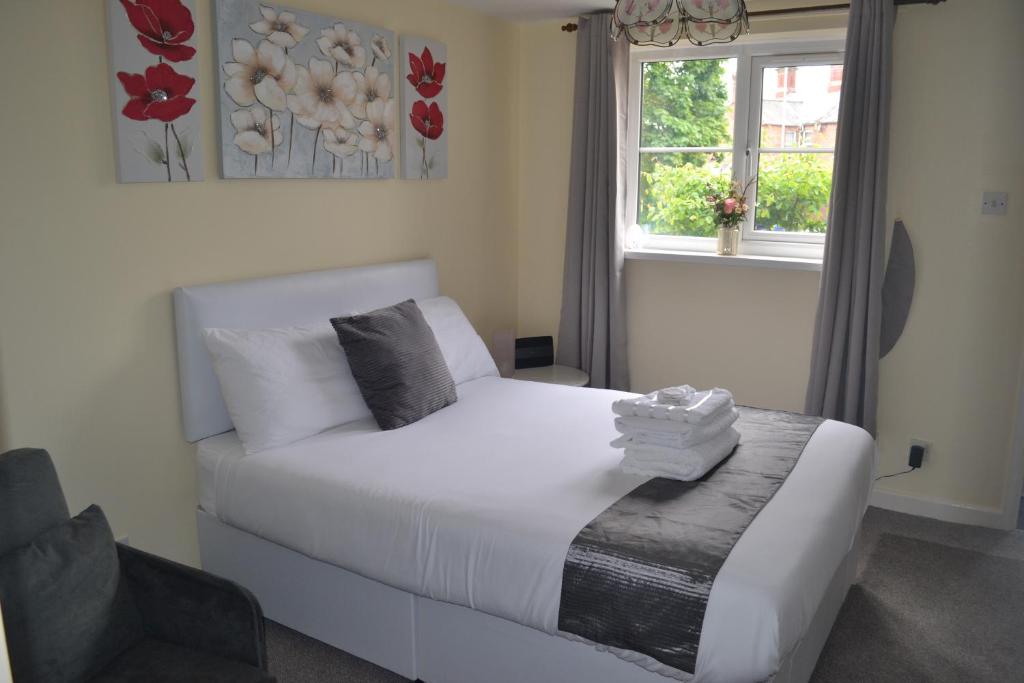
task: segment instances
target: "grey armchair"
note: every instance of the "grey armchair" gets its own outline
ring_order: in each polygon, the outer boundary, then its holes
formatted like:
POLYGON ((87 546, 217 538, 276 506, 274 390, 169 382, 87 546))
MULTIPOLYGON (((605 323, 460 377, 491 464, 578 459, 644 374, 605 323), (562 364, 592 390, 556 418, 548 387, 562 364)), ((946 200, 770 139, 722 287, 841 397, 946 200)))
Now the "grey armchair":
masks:
POLYGON ((275 679, 268 674, 263 615, 258 602, 249 592, 228 580, 115 543, 102 511, 96 505, 71 519, 52 461, 45 450, 21 449, 0 455, 0 599, 15 683, 42 681, 94 681, 104 683, 131 681, 154 683, 177 681, 249 683, 272 683, 275 679))

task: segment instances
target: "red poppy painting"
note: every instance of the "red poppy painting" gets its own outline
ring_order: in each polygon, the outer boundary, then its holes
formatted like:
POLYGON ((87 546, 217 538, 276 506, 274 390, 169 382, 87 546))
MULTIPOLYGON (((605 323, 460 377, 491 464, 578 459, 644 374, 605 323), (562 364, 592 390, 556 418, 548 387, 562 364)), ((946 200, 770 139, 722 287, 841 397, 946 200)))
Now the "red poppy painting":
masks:
POLYGON ((166 64, 159 64, 146 69, 144 74, 129 74, 121 71, 117 75, 127 95, 131 98, 122 111, 125 117, 138 121, 145 121, 153 119, 169 123, 189 113, 196 101, 188 96, 195 83, 195 79, 179 74, 166 64))
POLYGON ((193 37, 194 27, 191 10, 180 0, 119 0, 129 21, 137 33, 137 38, 142 47, 151 53, 172 62, 181 62, 190 60, 196 55, 196 50, 186 43, 193 37))
POLYGON ((419 54, 410 51, 408 55, 410 72, 407 76, 407 80, 411 83, 421 97, 428 98, 436 98, 442 91, 446 68, 446 63, 435 61, 429 46, 425 46, 419 54))
POLYGON ((200 122, 197 103, 198 87, 196 82, 197 64, 195 43, 194 0, 107 0, 109 41, 114 78, 113 96, 118 178, 122 182, 187 182, 201 179, 202 171, 199 159, 200 122))
POLYGON ((433 102, 428 106, 425 101, 420 100, 414 103, 410 117, 412 125, 420 135, 429 140, 437 140, 442 135, 444 128, 444 117, 437 103, 433 102))
POLYGON ((447 50, 444 44, 426 39, 406 36, 401 39, 400 49, 403 72, 403 177, 410 179, 434 180, 448 177, 448 125, 446 121, 448 104, 447 61, 447 50))

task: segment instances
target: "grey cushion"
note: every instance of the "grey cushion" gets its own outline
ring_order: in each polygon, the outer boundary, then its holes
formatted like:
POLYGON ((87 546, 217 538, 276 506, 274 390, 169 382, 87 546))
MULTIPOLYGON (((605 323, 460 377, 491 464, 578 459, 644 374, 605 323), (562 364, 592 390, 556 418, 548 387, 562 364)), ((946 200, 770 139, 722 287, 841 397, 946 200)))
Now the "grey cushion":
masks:
POLYGON ((70 516, 58 478, 51 459, 45 450, 27 448, 8 452, 0 456, 0 555, 28 543, 39 534, 68 520, 70 516))
POLYGON ((433 333, 416 303, 410 300, 394 306, 346 318, 336 318, 331 321, 345 350, 353 375, 369 408, 381 429, 390 430, 409 425, 457 401, 455 385, 433 333))
POLYGON ((79 681, 87 679, 143 637, 141 622, 126 586, 121 582, 118 554, 110 528, 100 507, 92 506, 79 515, 37 536, 30 544, 19 547, 0 557, 0 597, 14 678, 18 683, 79 681))

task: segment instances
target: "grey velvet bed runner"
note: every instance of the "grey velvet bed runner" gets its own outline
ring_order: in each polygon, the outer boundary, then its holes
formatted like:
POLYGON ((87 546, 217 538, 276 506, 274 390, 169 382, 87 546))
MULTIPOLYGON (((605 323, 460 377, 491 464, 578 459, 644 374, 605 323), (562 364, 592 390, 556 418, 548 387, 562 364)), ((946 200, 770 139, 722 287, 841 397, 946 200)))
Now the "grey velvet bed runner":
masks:
POLYGON ((739 445, 730 457, 701 480, 691 483, 655 477, 606 509, 578 534, 569 548, 563 572, 558 629, 602 645, 641 653, 684 672, 694 673, 703 622, 711 589, 717 574, 741 535, 787 479, 823 418, 742 407, 736 426, 742 437, 739 445))

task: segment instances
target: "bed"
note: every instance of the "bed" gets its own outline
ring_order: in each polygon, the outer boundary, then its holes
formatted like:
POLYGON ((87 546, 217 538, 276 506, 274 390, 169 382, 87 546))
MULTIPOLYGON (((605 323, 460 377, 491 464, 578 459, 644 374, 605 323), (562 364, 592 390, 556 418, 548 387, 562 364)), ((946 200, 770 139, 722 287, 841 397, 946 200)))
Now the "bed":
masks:
POLYGON ((660 683, 674 679, 706 681, 807 681, 854 575, 857 536, 870 489, 874 458, 873 441, 860 429, 828 421, 814 433, 792 474, 739 540, 717 576, 709 599, 694 676, 628 651, 612 651, 558 632, 559 590, 567 549, 580 528, 639 484, 616 469, 621 453, 607 445, 615 436, 608 407, 622 393, 483 377, 458 386, 459 402, 407 428, 381 433, 371 421, 356 421, 286 446, 246 456, 232 426, 198 333, 203 327, 264 327, 305 323, 344 310, 363 310, 438 293, 434 263, 418 261, 177 290, 175 296, 185 436, 198 444, 200 546, 203 568, 237 581, 257 594, 268 617, 410 678, 433 683, 484 681, 578 681, 660 683))

